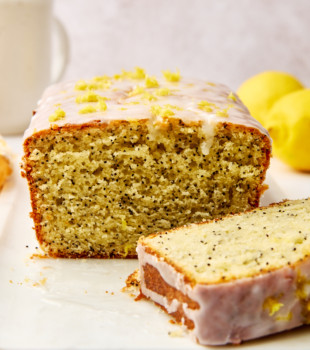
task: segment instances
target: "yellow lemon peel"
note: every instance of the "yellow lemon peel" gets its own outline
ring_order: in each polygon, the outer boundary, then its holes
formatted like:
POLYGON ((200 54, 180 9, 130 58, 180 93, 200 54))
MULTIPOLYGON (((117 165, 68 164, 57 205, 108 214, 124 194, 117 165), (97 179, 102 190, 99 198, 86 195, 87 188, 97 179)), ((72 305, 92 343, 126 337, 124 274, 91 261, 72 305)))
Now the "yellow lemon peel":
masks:
POLYGON ((128 93, 128 96, 135 96, 141 94, 145 92, 145 88, 139 85, 137 86, 133 89, 133 90, 128 93))
POLYGON ((263 309, 267 310, 269 314, 269 316, 272 316, 281 309, 284 305, 284 304, 279 302, 277 297, 269 297, 267 298, 266 298, 263 304, 263 309))
POLYGON ((212 112, 214 110, 215 106, 214 104, 209 102, 205 100, 201 100, 203 101, 198 102, 198 108, 206 112, 212 112))
POLYGON ((148 88, 154 88, 159 87, 159 84, 156 78, 157 77, 152 76, 148 76, 148 74, 145 79, 145 86, 148 88))
POLYGON ((60 108, 58 108, 58 110, 57 108, 53 114, 49 116, 48 120, 50 121, 48 122, 54 122, 64 119, 66 115, 65 111, 60 108))
POLYGON ((158 98, 155 96, 149 93, 145 92, 142 96, 142 98, 147 100, 151 102, 154 101, 156 101, 158 98))
POLYGON ((229 117, 229 116, 228 112, 231 107, 232 109, 232 105, 230 105, 226 108, 221 110, 217 110, 216 113, 217 116, 222 117, 229 117))
POLYGON ((230 99, 234 101, 237 101, 237 99, 233 92, 230 92, 228 96, 228 99, 230 99))
POLYGON ((180 71, 178 70, 174 73, 169 70, 166 70, 162 72, 165 79, 169 82, 179 82, 181 78, 180 71))
POLYGON ((150 108, 151 114, 156 115, 154 116, 166 117, 171 116, 175 114, 169 106, 152 105, 150 108))
POLYGON ((109 100, 109 98, 101 96, 97 94, 92 91, 89 91, 84 94, 85 95, 80 95, 76 97, 76 103, 81 104, 79 103, 92 102, 97 102, 101 100, 106 101, 104 100, 109 100))
POLYGON ((92 105, 86 105, 86 106, 82 108, 79 110, 79 114, 84 114, 93 113, 97 112, 96 107, 92 105))
POLYGON ((145 70, 139 67, 135 67, 135 69, 134 71, 130 71, 122 70, 122 72, 123 73, 114 75, 114 78, 117 79, 126 79, 141 80, 145 79, 146 75, 145 70))
POLYGON ((109 89, 112 83, 110 80, 94 81, 87 82, 84 80, 80 80, 76 83, 75 88, 75 90, 79 91, 90 90, 105 90, 109 89))
POLYGON ((166 96, 171 95, 171 90, 167 88, 158 88, 155 92, 156 95, 159 96, 166 96))
POLYGON ((101 100, 99 100, 97 104, 93 105, 89 104, 79 110, 79 114, 84 114, 93 113, 101 111, 105 111, 107 110, 107 106, 105 101, 101 100))

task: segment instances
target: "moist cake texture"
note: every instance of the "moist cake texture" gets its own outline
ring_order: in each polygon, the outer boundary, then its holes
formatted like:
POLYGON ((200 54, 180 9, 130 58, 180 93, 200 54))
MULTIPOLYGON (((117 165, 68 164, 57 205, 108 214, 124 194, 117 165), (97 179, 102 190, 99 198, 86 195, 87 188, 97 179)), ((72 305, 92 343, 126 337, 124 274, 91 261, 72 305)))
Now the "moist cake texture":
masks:
POLYGON ((86 81, 70 82, 50 87, 43 96, 24 138, 24 157, 23 171, 29 185, 36 234, 43 250, 51 256, 60 257, 136 257, 136 242, 141 235, 152 233, 195 222, 201 221, 258 206, 260 196, 265 188, 263 183, 269 162, 271 148, 270 139, 265 129, 249 115, 248 111, 235 94, 225 86, 204 81, 182 78, 179 73, 164 72, 163 78, 149 77, 140 67, 132 72, 124 72, 113 77, 96 77, 86 81))
POLYGON ((195 340, 204 345, 217 345, 229 343, 235 343, 290 329, 305 324, 310 324, 310 198, 305 200, 287 201, 273 205, 199 224, 194 224, 168 231, 140 238, 137 246, 142 294, 154 301, 191 330, 195 340))

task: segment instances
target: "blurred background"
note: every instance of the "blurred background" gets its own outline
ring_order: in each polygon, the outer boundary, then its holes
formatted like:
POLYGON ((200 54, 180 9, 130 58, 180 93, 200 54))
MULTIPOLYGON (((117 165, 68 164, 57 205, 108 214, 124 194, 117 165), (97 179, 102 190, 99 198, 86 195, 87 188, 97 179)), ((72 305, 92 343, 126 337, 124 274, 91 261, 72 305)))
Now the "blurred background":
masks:
POLYGON ((236 90, 244 80, 257 73, 266 70, 281 70, 291 73, 301 80, 306 86, 310 86, 310 0, 262 0, 258 1, 240 0, 83 0, 54 0, 54 14, 64 25, 68 34, 70 45, 70 53, 68 65, 62 80, 85 78, 100 74, 114 74, 122 69, 130 69, 136 66, 142 66, 151 74, 157 74, 164 69, 180 69, 182 75, 225 83, 236 90))

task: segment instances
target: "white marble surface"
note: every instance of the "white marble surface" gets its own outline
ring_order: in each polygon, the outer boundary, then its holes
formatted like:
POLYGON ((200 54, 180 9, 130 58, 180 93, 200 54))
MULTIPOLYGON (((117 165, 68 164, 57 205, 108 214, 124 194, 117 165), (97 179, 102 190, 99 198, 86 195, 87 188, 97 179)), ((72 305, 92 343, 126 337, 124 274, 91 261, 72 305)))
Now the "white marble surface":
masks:
POLYGON ((275 69, 290 72, 310 87, 310 67, 309 63, 310 49, 310 23, 309 19, 310 7, 310 0, 261 0, 257 1, 241 0, 90 0, 55 0, 54 12, 66 27, 70 40, 70 62, 63 79, 86 77, 104 73, 113 74, 122 68, 129 69, 137 65, 143 66, 150 72, 156 74, 165 69, 179 68, 184 75, 222 82, 235 89, 248 77, 261 71, 275 69))

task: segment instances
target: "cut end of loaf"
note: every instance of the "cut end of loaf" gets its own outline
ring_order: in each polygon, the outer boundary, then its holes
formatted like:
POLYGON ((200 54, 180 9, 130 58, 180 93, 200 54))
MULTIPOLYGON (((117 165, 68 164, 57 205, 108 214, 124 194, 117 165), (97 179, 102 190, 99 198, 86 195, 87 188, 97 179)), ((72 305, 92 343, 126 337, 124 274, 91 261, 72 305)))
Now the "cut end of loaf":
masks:
POLYGON ((140 236, 169 229, 191 223, 219 217, 232 212, 239 212, 258 206, 260 196, 264 188, 263 183, 270 156, 270 140, 257 130, 227 123, 218 123, 210 136, 200 122, 187 124, 177 119, 166 119, 164 124, 154 125, 149 120, 117 121, 108 124, 92 123, 88 125, 56 127, 34 134, 25 140, 24 171, 29 183, 33 209, 32 215, 38 239, 45 252, 54 257, 136 257, 136 243, 140 236))

